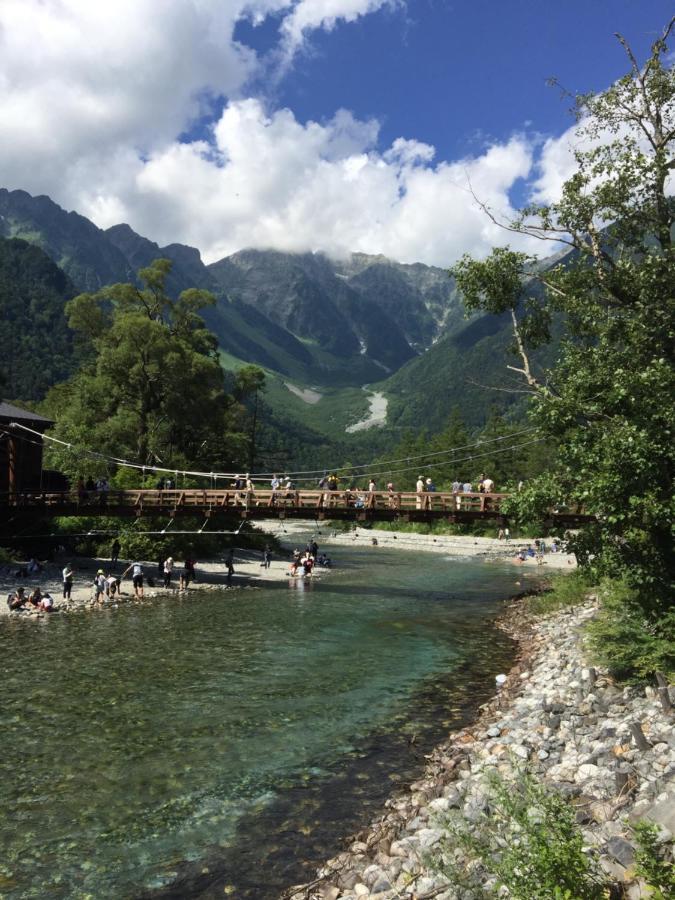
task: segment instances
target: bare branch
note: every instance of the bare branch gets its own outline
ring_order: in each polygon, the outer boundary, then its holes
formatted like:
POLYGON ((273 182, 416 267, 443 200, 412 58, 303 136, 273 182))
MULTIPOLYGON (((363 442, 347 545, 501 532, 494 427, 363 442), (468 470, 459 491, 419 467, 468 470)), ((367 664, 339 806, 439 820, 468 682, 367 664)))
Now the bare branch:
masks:
POLYGON ((573 247, 576 246, 573 242, 566 238, 568 231, 552 227, 545 229, 557 236, 543 234, 544 229, 526 225, 518 227, 504 222, 498 219, 489 208, 486 203, 478 198, 473 189, 468 174, 467 179, 471 195, 481 209, 494 224, 506 231, 518 234, 525 234, 536 238, 540 240, 566 244, 573 247))
POLYGON ((531 371, 529 360, 520 331, 515 311, 512 307, 511 312, 512 324, 518 351, 523 363, 523 369, 518 369, 511 366, 506 367, 512 370, 518 372, 523 375, 530 386, 538 391, 544 390, 544 388, 534 376, 531 371))
POLYGON ((464 380, 468 383, 486 390, 510 393, 513 394, 526 394, 532 396, 537 396, 537 391, 529 389, 500 387, 491 385, 484 384, 472 378, 467 378, 464 380))
POLYGON ((642 75, 640 68, 630 46, 624 37, 619 32, 615 32, 615 36, 623 47, 631 63, 631 66, 639 82, 642 75))

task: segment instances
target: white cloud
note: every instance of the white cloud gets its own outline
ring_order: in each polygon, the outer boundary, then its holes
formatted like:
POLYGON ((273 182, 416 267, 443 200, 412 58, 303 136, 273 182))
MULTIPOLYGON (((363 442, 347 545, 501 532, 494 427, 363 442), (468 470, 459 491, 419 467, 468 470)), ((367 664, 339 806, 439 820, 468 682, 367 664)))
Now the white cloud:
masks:
POLYGON ((452 163, 435 160, 434 148, 406 136, 378 149, 378 122, 357 120, 348 111, 338 111, 330 121, 300 123, 290 110, 267 111, 263 102, 246 96, 247 83, 263 69, 253 50, 234 40, 235 25, 244 16, 259 21, 271 13, 281 16, 281 49, 297 50, 310 31, 352 21, 397 0, 160 0, 2 0, 0 7, 0 185, 51 195, 58 203, 87 215, 103 227, 123 221, 159 243, 179 241, 198 246, 209 261, 248 245, 285 249, 382 252, 402 260, 449 264, 464 250, 479 254, 508 239, 477 207, 467 185, 500 215, 510 216, 509 190, 533 167, 533 149, 525 137, 516 137, 475 157, 452 163), (180 137, 217 97, 228 101, 205 140, 182 143, 180 137))
POLYGON ((399 139, 384 153, 376 151, 377 128, 374 122, 360 122, 343 110, 327 123, 299 123, 288 109, 268 115, 257 100, 230 103, 214 129, 215 144, 174 144, 147 160, 127 188, 131 225, 161 242, 179 239, 201 248, 207 260, 214 260, 246 246, 271 247, 287 250, 324 250, 340 255, 352 250, 386 254, 401 260, 449 265, 464 250, 483 254, 495 243, 513 242, 513 237, 492 224, 476 204, 470 188, 504 219, 514 214, 507 194, 517 179, 527 177, 532 165, 532 148, 522 136, 487 149, 480 157, 432 166, 433 147, 399 139))
POLYGON ((383 7, 400 5, 399 0, 301 0, 284 20, 282 30, 287 45, 292 52, 302 43, 307 32, 320 28, 330 30, 340 21, 353 22, 362 16, 376 11, 383 7))

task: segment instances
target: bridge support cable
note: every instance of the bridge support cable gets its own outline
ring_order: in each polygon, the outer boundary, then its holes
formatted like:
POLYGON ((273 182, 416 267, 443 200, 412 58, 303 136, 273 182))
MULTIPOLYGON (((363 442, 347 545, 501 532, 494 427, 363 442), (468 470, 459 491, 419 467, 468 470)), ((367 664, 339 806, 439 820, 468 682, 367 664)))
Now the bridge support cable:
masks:
MULTIPOLYGON (((489 444, 499 443, 523 435, 541 430, 533 426, 512 433, 485 440, 480 440, 461 446, 414 456, 390 460, 375 460, 370 463, 347 466, 333 466, 333 470, 342 473, 352 472, 354 478, 363 477, 364 473, 356 470, 369 470, 375 462, 378 466, 391 465, 407 461, 408 467, 392 471, 387 469, 368 473, 372 475, 396 474, 417 468, 430 469, 435 463, 419 461, 447 457, 466 449, 482 447, 489 444), (413 461, 419 464, 413 466, 413 461)), ((210 479, 212 483, 216 483, 218 478, 235 479, 240 474, 235 472, 207 472, 171 469, 159 466, 144 465, 76 446, 47 434, 43 434, 20 423, 12 422, 9 427, 19 429, 37 436, 41 441, 47 440, 66 448, 75 453, 84 454, 96 459, 122 467, 138 470, 145 476, 147 472, 171 474, 177 485, 179 473, 183 478, 183 484, 187 476, 210 479)), ((515 449, 528 444, 547 440, 543 437, 534 441, 502 448, 497 448, 486 453, 476 454, 457 460, 446 459, 446 463, 461 462, 515 449)), ((288 473, 289 477, 313 476, 328 470, 324 469, 315 470, 293 471, 288 473)), ((262 480, 271 478, 273 473, 253 473, 253 480, 262 480)))

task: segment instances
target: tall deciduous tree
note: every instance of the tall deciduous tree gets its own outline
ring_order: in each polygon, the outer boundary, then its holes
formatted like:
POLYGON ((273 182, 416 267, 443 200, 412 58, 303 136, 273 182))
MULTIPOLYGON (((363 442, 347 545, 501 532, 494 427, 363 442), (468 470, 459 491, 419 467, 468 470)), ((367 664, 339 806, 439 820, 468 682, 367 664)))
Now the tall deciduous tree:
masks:
MULTIPOLYGON (((189 289, 173 301, 165 292, 165 280, 172 264, 167 260, 157 260, 138 274, 143 287, 119 283, 94 294, 81 294, 66 305, 70 327, 76 331, 84 363, 75 377, 51 390, 45 405, 57 421, 56 436, 74 444, 117 457, 130 458, 142 466, 184 467, 187 463, 211 468, 238 464, 245 452, 244 416, 242 406, 225 391, 223 373, 218 360, 216 338, 207 330, 198 311, 215 300, 207 291, 189 289)), ((85 471, 82 460, 65 453, 56 461, 64 471, 74 474, 85 471)))
POLYGON ((629 58, 630 71, 605 92, 577 97, 576 169, 556 203, 530 206, 507 228, 569 246, 570 254, 552 269, 543 270, 525 255, 500 248, 483 262, 464 257, 454 270, 468 308, 512 313, 518 373, 533 396, 531 410, 534 421, 559 445, 559 466, 547 481, 538 480, 520 499, 531 514, 533 496, 542 503, 579 503, 598 520, 575 536, 572 546, 582 561, 603 574, 624 576, 640 595, 645 609, 663 610, 670 603, 674 567, 672 550, 675 389, 673 362, 675 267, 672 184, 675 165, 675 72, 667 63, 667 44, 675 19, 654 44, 646 64, 639 65, 624 37, 617 35, 629 58), (551 315, 563 316, 567 329, 556 366, 549 372, 535 372, 528 356, 533 346, 547 339, 551 315))

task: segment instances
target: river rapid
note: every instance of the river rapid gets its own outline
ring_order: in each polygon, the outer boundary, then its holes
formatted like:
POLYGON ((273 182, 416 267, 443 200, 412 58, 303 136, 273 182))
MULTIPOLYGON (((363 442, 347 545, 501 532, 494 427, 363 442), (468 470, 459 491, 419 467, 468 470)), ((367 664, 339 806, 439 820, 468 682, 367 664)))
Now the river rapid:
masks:
POLYGON ((205 897, 274 898, 289 884, 308 879, 316 865, 339 850, 341 838, 369 822, 396 787, 417 777, 427 752, 450 730, 466 722, 492 691, 496 674, 509 666, 514 646, 493 624, 501 601, 516 591, 513 566, 374 548, 339 549, 336 568, 325 578, 256 589, 199 593, 101 612, 36 621, 5 621, 0 628, 0 656, 3 673, 0 775, 0 897, 109 898, 205 897))

